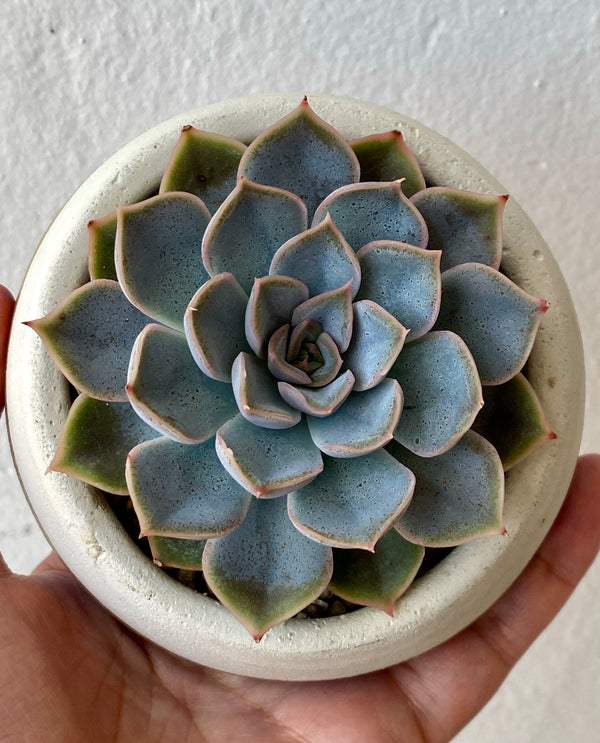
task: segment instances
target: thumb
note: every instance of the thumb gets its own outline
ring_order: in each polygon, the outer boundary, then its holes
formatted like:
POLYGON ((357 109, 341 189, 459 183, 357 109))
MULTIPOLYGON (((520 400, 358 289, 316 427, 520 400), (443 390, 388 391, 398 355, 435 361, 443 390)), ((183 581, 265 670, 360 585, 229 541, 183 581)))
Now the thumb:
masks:
POLYGON ((15 301, 11 293, 4 286, 0 285, 0 414, 4 407, 5 399, 5 386, 6 364, 8 341, 15 301))

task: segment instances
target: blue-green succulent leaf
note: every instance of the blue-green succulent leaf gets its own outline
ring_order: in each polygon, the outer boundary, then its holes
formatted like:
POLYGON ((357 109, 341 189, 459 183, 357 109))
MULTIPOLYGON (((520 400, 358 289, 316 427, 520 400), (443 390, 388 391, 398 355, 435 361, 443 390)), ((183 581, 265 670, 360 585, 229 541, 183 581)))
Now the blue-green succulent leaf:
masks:
POLYGON ((317 338, 316 343, 323 358, 323 365, 311 374, 310 382, 310 386, 314 388, 322 387, 331 383, 337 376, 342 366, 343 362, 337 346, 335 342, 328 333, 323 332, 317 338))
POLYGON ((290 322, 294 308, 307 300, 309 295, 308 289, 303 282, 288 276, 266 276, 255 279, 246 311, 245 320, 246 337, 250 346, 259 357, 265 358, 267 354, 269 339, 276 330, 290 322))
POLYGON ((231 272, 237 279, 244 290, 249 294, 256 278, 268 274, 271 261, 278 248, 293 236, 305 230, 307 226, 307 217, 304 203, 294 194, 274 187, 261 185, 242 178, 235 189, 216 212, 206 231, 202 246, 203 261, 207 271, 212 277, 222 272, 231 272))
POLYGON ((483 389, 484 406, 473 424, 473 429, 490 441, 499 454, 506 472, 528 455, 533 448, 546 441, 556 438, 556 434, 551 430, 536 393, 527 379, 520 373, 502 385, 486 386, 483 389))
POLYGON ((210 218, 207 208, 199 198, 190 194, 177 192, 156 196, 136 204, 117 208, 118 222, 115 252, 115 262, 120 284, 129 300, 144 313, 153 319, 175 329, 183 330, 183 320, 185 309, 196 291, 209 277, 202 263, 201 248, 202 237, 210 218))
POLYGON ((125 474, 126 459, 130 450, 139 443, 156 437, 156 431, 144 423, 135 413, 128 402, 104 402, 81 393, 72 404, 58 442, 56 453, 47 471, 62 472, 108 492, 126 496, 128 492, 125 474))
POLYGON ((382 610, 392 616, 395 602, 407 589, 413 581, 423 560, 425 548, 405 540, 395 529, 391 529, 378 540, 373 554, 364 550, 334 549, 334 570, 329 589, 347 601, 364 606, 373 606, 382 610))
POLYGON ((417 192, 426 187, 425 180, 415 155, 408 148, 400 131, 396 130, 388 132, 370 135, 351 141, 350 145, 357 156, 360 164, 361 182, 385 182, 401 180, 403 193, 409 198, 417 192))
POLYGON ((381 449, 365 456, 349 459, 325 459, 323 472, 318 479, 288 496, 288 509, 291 520, 302 533, 318 542, 336 547, 357 548, 373 551, 377 541, 392 525, 409 504, 415 484, 414 475, 385 450, 381 449))
POLYGON ((88 222, 89 245, 88 254, 88 265, 91 280, 106 279, 117 280, 117 276, 114 258, 117 226, 117 213, 115 211, 105 216, 88 222))
POLYGON ((153 536, 149 536, 148 538, 153 560, 160 567, 164 566, 192 571, 198 571, 202 569, 202 557, 206 541, 202 540, 181 539, 177 538, 153 536))
POLYGON ((248 297, 233 275, 229 273, 222 273, 207 281, 197 292, 188 306, 184 318, 184 329, 191 353, 201 370, 215 380, 231 382, 231 367, 236 356, 241 352, 250 350, 245 333, 245 316, 248 297))
POLYGON ((453 333, 443 331, 429 333, 422 338, 406 345, 390 372, 390 376, 398 380, 404 392, 404 410, 393 437, 414 453, 424 457, 435 456, 451 448, 471 426, 483 403, 481 386, 474 361, 465 343, 453 333))
POLYGON ((323 469, 322 456, 310 437, 306 424, 303 420, 292 428, 280 430, 263 428, 251 424, 243 416, 239 415, 220 427, 216 439, 216 451, 222 464, 232 477, 255 496, 270 498, 286 494, 303 486, 316 477, 323 469))
POLYGON ((231 534, 208 541, 204 551, 203 568, 206 581, 215 595, 248 630, 257 642, 268 629, 292 616, 316 599, 325 589, 330 579, 333 567, 331 549, 306 538, 293 525, 288 518, 285 498, 254 500, 243 524, 231 534))
POLYGON ((542 317, 548 306, 546 302, 527 293, 498 271, 479 263, 467 263, 452 268, 442 274, 442 301, 435 329, 454 331, 465 341, 472 354, 478 369, 482 384, 499 384, 505 382, 521 370, 529 355, 542 317))
POLYGON ((333 338, 341 354, 347 350, 352 335, 353 321, 351 280, 343 286, 316 296, 300 304, 295 308, 291 320, 292 326, 296 326, 301 322, 308 319, 318 322, 326 333, 333 338))
POLYGON ((483 194, 443 187, 432 187, 424 190, 414 196, 411 200, 423 216, 427 224, 429 235, 429 249, 442 250, 441 265, 442 272, 461 263, 478 262, 499 269, 502 252, 502 215, 508 197, 483 194))
POLYGON ((235 359, 232 370, 232 382, 233 390, 240 412, 245 419, 257 426, 273 429, 280 429, 289 428, 296 425, 301 419, 301 413, 286 402, 279 393, 276 381, 270 373, 264 360, 260 359, 255 356, 243 352, 235 359))
POLYGON ((357 254, 361 269, 362 279, 357 299, 371 299, 390 313, 405 327, 409 329, 407 341, 411 341, 425 334, 432 328, 438 316, 441 298, 440 251, 427 250, 396 241, 376 241, 362 247, 357 254))
POLYGON ((450 450, 436 457, 422 459, 393 441, 387 449, 416 475, 416 482, 414 495, 408 508, 395 523, 395 528, 409 541, 431 547, 443 547, 454 546, 482 536, 504 533, 502 510, 504 494, 504 477, 501 460, 492 445, 473 431, 469 431, 450 450))
POLYGON ((428 235, 425 221, 419 212, 402 192, 401 183, 396 181, 388 183, 367 183, 353 184, 340 188, 328 196, 317 209, 313 221, 313 227, 321 223, 329 215, 355 252, 368 243, 378 240, 392 240, 404 242, 424 248, 427 244, 428 235))
POLYGON ((401 350, 408 331, 395 317, 371 300, 361 300, 353 304, 353 336, 344 360, 346 367, 352 371, 355 377, 354 391, 364 391, 379 384, 389 371, 401 350))
POLYGON ((189 444, 201 443, 214 435, 219 427, 238 412, 231 385, 211 379, 201 372, 191 354, 184 333, 154 324, 147 326, 138 337, 133 348, 128 378, 127 391, 131 404, 141 418, 162 434, 177 441, 189 444))
POLYGON ((350 458, 367 454, 381 447, 391 439, 402 409, 402 391, 395 379, 385 379, 378 385, 364 392, 351 392, 342 406, 330 416, 320 418, 309 416, 307 420, 313 441, 319 449, 330 456, 340 458, 350 458))
POLYGON ((331 192, 344 184, 357 182, 359 178, 359 163, 350 146, 336 130, 315 114, 306 99, 291 113, 264 131, 250 144, 240 163, 239 174, 257 182, 279 187, 297 194, 306 204, 309 216, 313 214, 318 204, 331 192))
POLYGON ((286 324, 273 333, 268 343, 267 364, 270 372, 275 379, 297 384, 310 384, 311 380, 308 374, 289 363, 286 359, 288 344, 290 333, 290 325, 286 324))
POLYGON ((44 342, 49 352, 64 375, 78 390, 98 399, 109 401, 127 401, 125 389, 130 352, 136 337, 149 320, 126 299, 117 282, 105 278, 87 283, 73 292, 45 317, 25 323, 35 330, 44 342))
POLYGON ((271 263, 269 274, 292 276, 304 282, 307 286, 312 297, 343 287, 350 281, 352 288, 352 297, 356 296, 360 283, 360 267, 355 254, 331 219, 327 216, 320 224, 289 240, 277 250, 271 263))
POLYGON ((241 158, 247 146, 236 139, 200 130, 190 126, 185 126, 174 149, 161 181, 159 193, 178 191, 189 192, 200 198, 206 205, 212 215, 236 185, 237 171, 241 158))
POLYGON ((319 388, 300 387, 284 382, 278 382, 278 389, 281 396, 289 405, 298 410, 307 414, 319 417, 327 416, 334 412, 345 400, 352 390, 354 383, 354 375, 348 370, 327 385, 319 388))
POLYGON ((158 536, 188 539, 206 539, 228 533, 241 525, 253 496, 246 491, 225 472, 217 457, 212 439, 195 446, 180 443, 163 437, 137 445, 127 456, 126 476, 128 487, 141 528, 141 536, 158 536))

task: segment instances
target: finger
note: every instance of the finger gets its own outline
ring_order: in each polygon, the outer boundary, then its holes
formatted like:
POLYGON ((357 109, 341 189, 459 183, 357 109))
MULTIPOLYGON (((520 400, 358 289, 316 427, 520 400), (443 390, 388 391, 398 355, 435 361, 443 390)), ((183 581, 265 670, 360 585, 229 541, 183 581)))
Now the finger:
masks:
POLYGON ((12 575, 12 572, 7 564, 4 559, 4 558, 0 552, 0 580, 5 577, 12 575))
POLYGON ((42 574, 49 571, 55 571, 57 570, 69 572, 67 567, 57 553, 53 551, 43 560, 36 566, 32 572, 32 575, 42 574))
POLYGON ((411 698, 417 716, 429 741, 448 740, 474 716, 495 692, 518 659, 558 612, 597 555, 600 544, 600 455, 587 455, 580 458, 565 502, 552 528, 536 554, 520 577, 492 608, 465 630, 444 644, 392 670, 396 681, 411 698))
POLYGON ((4 407, 5 397, 5 376, 8 341, 15 301, 11 293, 4 286, 0 285, 0 414, 4 407))

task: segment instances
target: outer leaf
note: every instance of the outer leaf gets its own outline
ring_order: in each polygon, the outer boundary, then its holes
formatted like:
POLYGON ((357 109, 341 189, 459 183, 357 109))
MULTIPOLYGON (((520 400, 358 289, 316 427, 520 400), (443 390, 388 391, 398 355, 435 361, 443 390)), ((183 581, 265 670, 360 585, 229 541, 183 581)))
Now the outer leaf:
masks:
POLYGON ((302 487, 316 477, 323 469, 322 457, 310 438, 305 422, 301 422, 292 428, 283 430, 268 429, 254 426, 239 415, 220 427, 216 439, 216 451, 222 464, 232 477, 255 496, 270 498, 285 494, 302 487))
POLYGON ((442 302, 435 329, 446 329, 457 333, 467 344, 475 360, 483 384, 499 384, 506 381, 521 370, 531 350, 540 321, 548 306, 544 300, 537 299, 523 290, 503 275, 489 267, 478 263, 466 263, 442 273, 442 302))
POLYGON ((78 390, 83 391, 95 398, 110 401, 127 401, 125 386, 130 352, 135 338, 149 320, 129 303, 116 282, 103 279, 90 282, 77 289, 58 305, 52 312, 40 319, 26 323, 38 333, 63 374, 78 390))
POLYGON ((184 334, 153 324, 146 327, 136 340, 132 353, 128 379, 127 391, 131 404, 141 418, 162 434, 177 441, 189 444, 200 443, 213 436, 222 424, 237 413, 237 405, 230 385, 213 380, 202 373, 191 355, 184 334))
POLYGON ((319 417, 327 416, 334 412, 345 400, 350 393, 354 385, 354 375, 348 370, 326 386, 315 388, 298 387, 285 382, 278 382, 278 389, 281 396, 288 404, 302 412, 319 417))
POLYGON ((381 134, 374 134, 355 140, 350 143, 353 150, 359 159, 361 171, 361 182, 402 180, 402 189, 407 198, 426 187, 425 181, 416 157, 408 148, 400 131, 395 130, 381 134))
POLYGON ((508 196, 496 196, 442 187, 432 187, 424 190, 414 196, 411 200, 426 220, 429 233, 429 248, 442 251, 441 265, 442 271, 463 263, 472 262, 479 262, 499 269, 502 252, 502 216, 508 196))
POLYGON ((191 539, 204 539, 225 534, 238 527, 244 519, 252 497, 225 473, 216 455, 213 439, 193 447, 162 437, 141 444, 132 449, 127 459, 126 474, 128 487, 141 528, 141 536, 158 536, 191 539))
POLYGON ((128 492, 125 476, 125 464, 128 453, 136 444, 156 437, 156 432, 148 426, 137 416, 128 403, 99 401, 82 394, 72 404, 58 442, 56 453, 47 471, 62 472, 108 492, 126 496, 128 492))
POLYGON ((247 518, 239 529, 226 536, 208 541, 204 553, 203 568, 206 581, 218 598, 249 631, 258 642, 269 628, 295 614, 316 599, 327 586, 332 572, 331 549, 307 539, 297 531, 288 519, 285 498, 252 502, 247 518))
POLYGON ((404 539, 396 530, 390 529, 375 545, 374 554, 361 550, 334 550, 334 570, 330 586, 331 590, 345 600, 361 605, 377 607, 392 616, 394 603, 403 594, 413 581, 423 560, 425 549, 404 539))
POLYGON ((352 301, 351 280, 343 286, 309 299, 296 307, 292 315, 291 324, 295 326, 307 319, 318 322, 322 328, 335 342, 341 354, 347 350, 352 335, 353 323, 352 301))
POLYGON ((427 244, 428 235, 425 221, 418 211, 402 192, 401 182, 396 181, 388 183, 368 183, 352 184, 338 189, 329 195, 318 207, 313 220, 313 226, 322 222, 329 214, 355 252, 368 243, 378 240, 395 240, 425 248, 427 244))
POLYGON ((541 443, 556 438, 547 421, 540 403, 530 383, 522 374, 518 374, 510 380, 501 385, 483 387, 484 406, 473 424, 473 429, 479 433, 492 443, 500 455, 505 472, 526 457, 532 449, 541 443))
POLYGON ((305 283, 312 297, 343 287, 350 281, 352 288, 352 296, 356 296, 360 283, 360 267, 354 252, 332 220, 327 215, 320 224, 291 239, 278 249, 272 260, 269 273, 273 275, 283 275, 295 277, 305 283))
POLYGON ((227 271, 232 273, 246 292, 250 294, 255 278, 266 275, 275 252, 283 243, 308 227, 305 204, 296 196, 288 191, 258 184, 242 178, 235 189, 216 212, 206 232, 202 245, 202 256, 206 269, 211 276, 227 271))
POLYGON ((464 342, 455 334, 447 332, 433 332, 416 341, 406 345, 389 374, 402 385, 405 397, 404 411, 394 434, 394 438, 415 453, 423 457, 436 456, 452 447, 471 425, 483 403, 481 386, 473 358, 464 342))
POLYGON ((482 536, 503 533, 502 512, 504 489, 504 477, 500 458, 491 444, 474 432, 468 431, 454 447, 440 456, 429 458, 418 457, 394 442, 388 446, 388 451, 407 466, 416 475, 416 486, 413 498, 408 508, 395 524, 395 528, 408 540, 425 546, 438 547, 454 546, 482 536))
POLYGON ((309 216, 313 214, 318 204, 332 191, 342 185, 359 181, 359 163, 351 148, 335 129, 318 117, 311 108, 306 98, 295 110, 259 135, 247 149, 240 164, 239 174, 255 181, 285 189, 299 195, 306 204, 309 216))
POLYGON ((224 272, 209 280, 196 292, 185 313, 184 324, 185 333, 191 353, 201 370, 210 377, 219 381, 230 382, 232 364, 238 354, 249 349, 245 333, 245 316, 248 297, 232 274, 224 272))
POLYGON ((346 365, 353 373, 356 379, 354 387, 355 391, 363 391, 375 386, 386 376, 401 350, 408 331, 396 318, 374 302, 366 299, 353 304, 353 334, 351 343, 344 359, 346 365))
POLYGON ((280 429, 289 428, 296 425, 301 420, 301 413, 284 401, 279 392, 276 381, 271 375, 264 361, 254 356, 242 352, 237 356, 232 369, 232 380, 233 390, 241 415, 255 425, 272 429, 280 429))
POLYGON ((88 261, 89 271, 91 279, 104 279, 117 280, 117 276, 114 259, 117 224, 117 216, 116 211, 88 223, 89 242, 88 261))
POLYGON ((266 358, 269 340, 274 332, 289 322, 295 307, 307 300, 309 295, 308 288, 300 280, 285 276, 264 276, 255 280, 246 310, 245 321, 246 336, 249 344, 257 355, 262 358, 266 358))
POLYGON ((317 447, 330 456, 342 458, 356 457, 367 454, 381 447, 391 439, 402 409, 402 391, 396 380, 385 379, 377 386, 364 392, 352 392, 342 406, 330 416, 324 418, 308 417, 310 433, 317 447))
POLYGON ((166 566, 185 570, 196 571, 201 570, 202 566, 202 557, 205 545, 205 540, 198 540, 182 539, 166 537, 149 536, 149 542, 153 560, 159 567, 166 566))
POLYGON ((410 341, 422 336, 432 328, 438 315, 441 298, 440 251, 426 250, 395 241, 377 241, 363 246, 357 254, 362 274, 361 286, 357 298, 373 300, 390 313, 405 327, 410 329, 406 340, 410 341))
POLYGON ((115 256, 116 269, 122 289, 132 303, 151 318, 178 330, 183 330, 183 319, 185 310, 196 291, 209 277, 204 268, 201 256, 201 241, 210 216, 203 202, 193 195, 184 193, 171 193, 153 197, 137 204, 117 208, 118 222, 115 256))
POLYGON ((302 533, 318 542, 336 547, 357 548, 373 551, 377 541, 388 529, 409 504, 415 485, 414 475, 387 452, 382 449, 365 456, 351 459, 326 459, 324 470, 317 480, 288 496, 288 509, 291 520, 302 533))
POLYGON ((188 191, 201 199, 213 214, 236 185, 237 169, 246 145, 237 140, 217 134, 199 130, 191 126, 185 126, 175 147, 161 181, 159 193, 174 191, 188 191))

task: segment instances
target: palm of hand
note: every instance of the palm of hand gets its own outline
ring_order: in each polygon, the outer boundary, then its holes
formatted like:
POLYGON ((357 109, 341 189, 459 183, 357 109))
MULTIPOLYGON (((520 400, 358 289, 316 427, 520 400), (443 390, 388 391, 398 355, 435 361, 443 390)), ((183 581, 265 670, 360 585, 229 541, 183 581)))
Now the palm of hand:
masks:
POLYGON ((244 678, 190 664, 144 641, 107 613, 79 584, 54 555, 28 577, 12 575, 6 566, 0 565, 0 719, 0 727, 8 740, 72 743, 102 741, 252 741, 320 743, 364 741, 421 743, 446 742, 486 703, 520 655, 560 608, 595 556, 600 540, 600 499, 589 496, 600 488, 600 455, 581 458, 564 508, 540 550, 517 582, 482 618, 447 643, 409 662, 371 675, 330 682, 284 683, 244 678))

